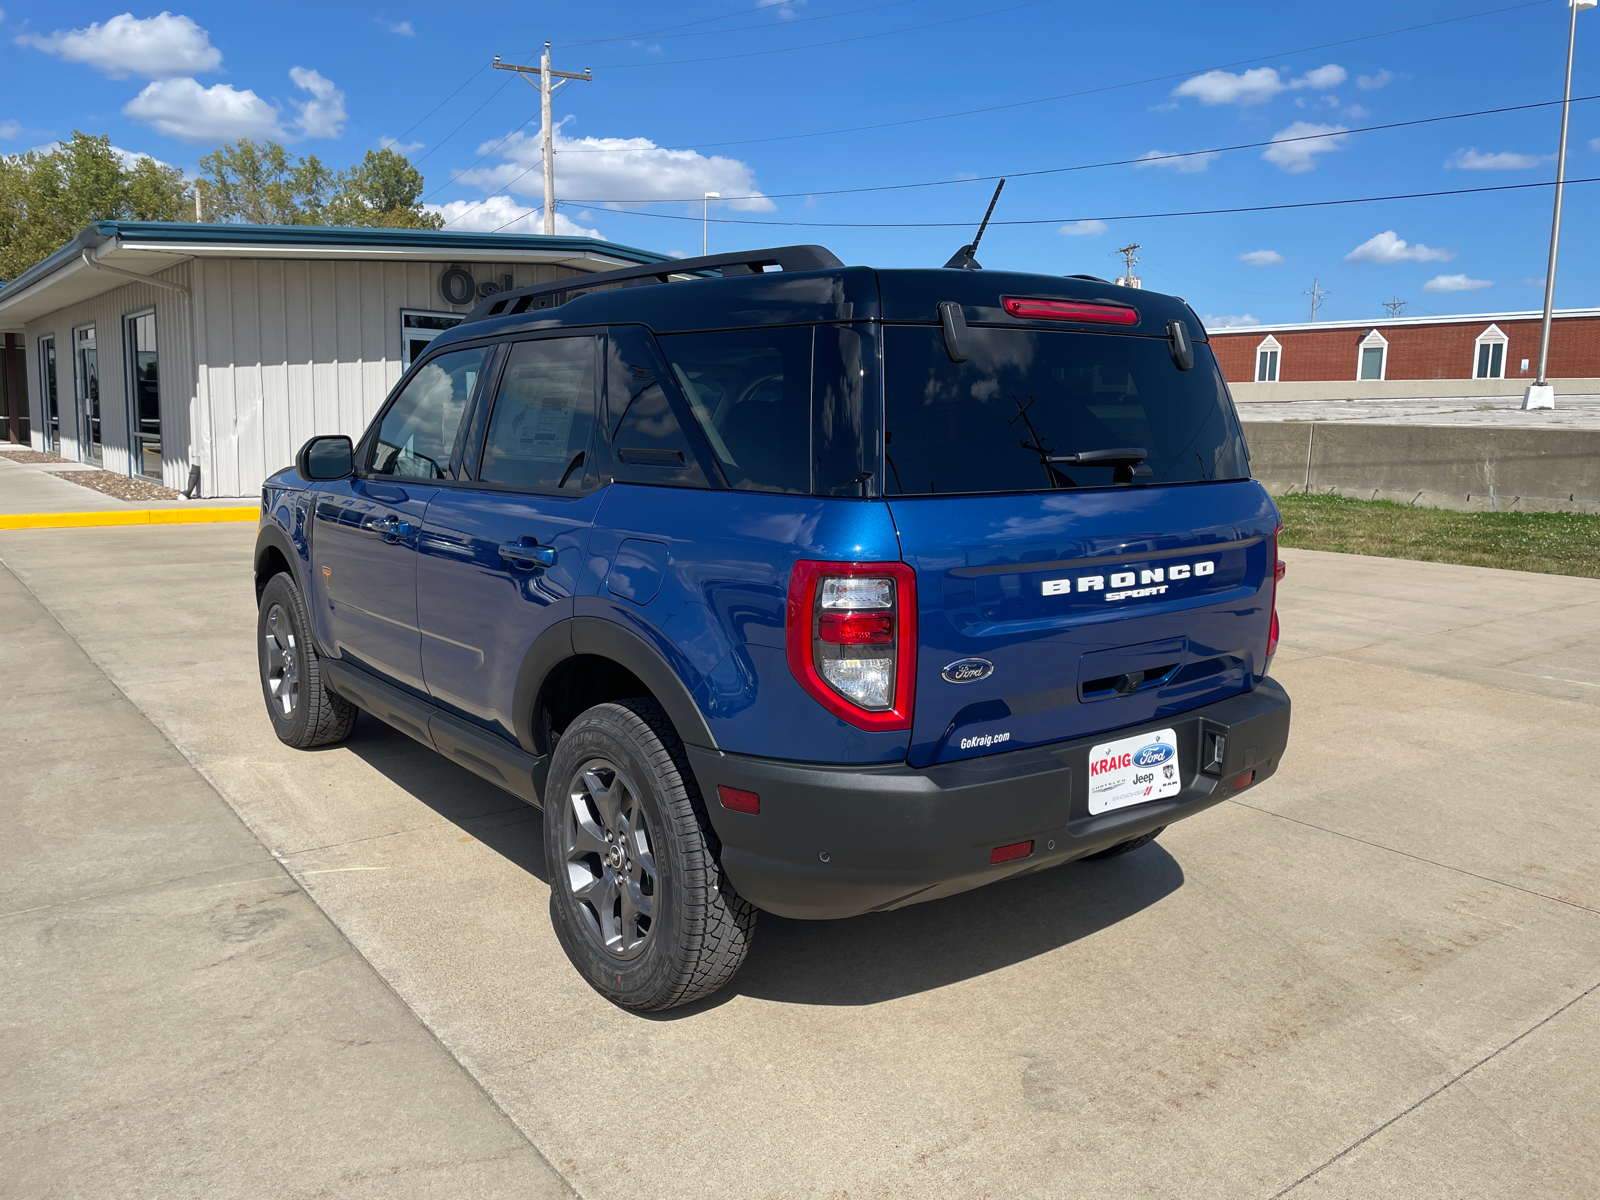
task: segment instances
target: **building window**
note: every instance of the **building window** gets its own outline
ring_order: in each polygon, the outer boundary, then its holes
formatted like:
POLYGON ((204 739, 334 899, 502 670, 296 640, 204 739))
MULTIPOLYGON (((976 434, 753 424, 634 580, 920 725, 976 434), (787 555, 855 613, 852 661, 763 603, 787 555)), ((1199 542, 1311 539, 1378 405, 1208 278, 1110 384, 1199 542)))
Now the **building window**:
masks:
POLYGON ((1503 379, 1505 375, 1505 360, 1508 338, 1496 325, 1490 325, 1476 340, 1473 378, 1482 379, 1503 379))
POLYGON ((1255 382, 1277 382, 1279 377, 1281 346, 1273 337, 1269 336, 1260 343, 1257 348, 1255 382))
POLYGON ((1358 354, 1358 380, 1384 380, 1386 376, 1386 359, 1388 343, 1378 330, 1373 329, 1360 344, 1358 354))
POLYGON ((131 448, 133 457, 132 472, 156 480, 162 479, 162 446, 155 313, 146 312, 126 318, 125 342, 129 359, 132 430, 131 448))
POLYGON ((463 314, 410 310, 402 310, 402 368, 407 371, 415 361, 421 357, 429 343, 443 332, 460 324, 465 319, 463 314))

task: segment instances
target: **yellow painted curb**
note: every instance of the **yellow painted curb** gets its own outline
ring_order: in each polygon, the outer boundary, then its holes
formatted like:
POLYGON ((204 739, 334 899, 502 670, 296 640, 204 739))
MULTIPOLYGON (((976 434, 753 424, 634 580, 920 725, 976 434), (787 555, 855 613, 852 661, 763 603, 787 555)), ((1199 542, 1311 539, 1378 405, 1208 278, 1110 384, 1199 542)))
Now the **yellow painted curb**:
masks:
POLYGON ((260 514, 259 506, 115 510, 87 512, 0 514, 0 530, 168 524, 235 522, 256 521, 260 514))

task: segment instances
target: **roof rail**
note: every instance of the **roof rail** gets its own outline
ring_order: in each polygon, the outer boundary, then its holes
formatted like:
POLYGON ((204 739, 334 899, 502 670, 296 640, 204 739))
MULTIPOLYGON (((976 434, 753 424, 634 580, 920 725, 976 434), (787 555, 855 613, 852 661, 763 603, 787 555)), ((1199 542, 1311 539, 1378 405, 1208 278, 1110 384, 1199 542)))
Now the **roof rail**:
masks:
POLYGON ((802 271, 843 267, 843 263, 827 249, 816 245, 800 245, 685 259, 572 277, 559 281, 494 293, 469 312, 463 323, 556 307, 580 294, 609 285, 636 286, 669 282, 675 277, 725 277, 764 273, 767 267, 777 267, 784 271, 802 271))

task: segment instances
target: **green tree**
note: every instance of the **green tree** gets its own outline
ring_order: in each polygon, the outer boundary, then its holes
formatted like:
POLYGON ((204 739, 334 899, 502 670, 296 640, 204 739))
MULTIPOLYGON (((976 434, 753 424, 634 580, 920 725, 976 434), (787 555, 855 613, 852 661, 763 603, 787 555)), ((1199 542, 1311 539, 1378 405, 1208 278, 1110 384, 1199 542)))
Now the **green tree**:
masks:
POLYGON ((111 219, 184 219, 188 191, 181 171, 142 157, 127 168, 107 136, 91 136, 75 130, 71 140, 50 149, 0 157, 0 279, 11 279, 64 245, 92 222, 111 219))
POLYGON ((423 176, 404 156, 389 148, 368 151, 361 163, 337 177, 337 190, 323 214, 325 223, 332 225, 435 229, 443 227, 443 218, 420 207, 425 187, 423 176))
POLYGON ((204 174, 199 182, 206 221, 269 225, 324 224, 322 213, 336 185, 337 177, 313 155, 291 163, 287 150, 271 140, 260 144, 243 137, 235 143, 224 146, 198 160, 204 174))

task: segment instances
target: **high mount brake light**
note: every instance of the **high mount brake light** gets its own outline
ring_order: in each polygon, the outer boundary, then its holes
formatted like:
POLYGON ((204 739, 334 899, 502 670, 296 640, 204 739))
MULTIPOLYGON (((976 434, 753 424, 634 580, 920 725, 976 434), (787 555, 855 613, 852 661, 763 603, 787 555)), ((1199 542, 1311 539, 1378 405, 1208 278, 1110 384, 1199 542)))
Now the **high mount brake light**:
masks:
POLYGON ((911 727, 915 679, 916 637, 915 572, 904 562, 850 563, 799 561, 792 570, 786 614, 786 644, 789 669, 803 688, 830 712, 858 728, 873 731, 902 730, 911 727))
POLYGON ((1049 320, 1102 323, 1127 326, 1139 324, 1139 315, 1135 309, 1123 306, 1099 303, 1017 297, 1002 297, 1002 304, 1007 314, 1020 319, 1049 320))

